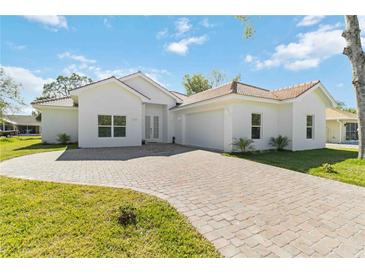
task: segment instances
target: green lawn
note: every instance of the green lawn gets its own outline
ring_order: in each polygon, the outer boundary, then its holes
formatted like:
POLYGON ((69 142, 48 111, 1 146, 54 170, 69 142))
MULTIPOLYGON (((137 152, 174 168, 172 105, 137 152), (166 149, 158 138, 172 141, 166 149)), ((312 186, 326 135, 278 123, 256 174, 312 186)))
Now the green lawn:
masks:
POLYGON ((298 152, 284 151, 279 152, 273 151, 242 154, 230 153, 232 154, 227 153, 224 155, 242 158, 258 162, 276 166, 288 169, 323 177, 365 187, 365 160, 356 159, 357 155, 357 152, 352 150, 328 149, 316 149, 318 150, 296 151, 298 152), (335 173, 327 173, 321 166, 325 163, 329 163, 333 165, 335 173))
POLYGON ((25 155, 43 152, 59 150, 63 150, 67 148, 76 148, 77 146, 76 144, 72 144, 67 146, 59 144, 42 144, 40 136, 25 136, 21 137, 11 137, 7 138, 3 137, 0 138, 0 161, 1 161, 25 155))
POLYGON ((196 231, 185 218, 166 202, 154 197, 133 191, 122 189, 92 186, 85 186, 24 180, 0 177, 0 257, 220 257, 215 248, 196 231), (119 207, 124 205, 131 205, 136 208, 137 216, 137 223, 123 226, 118 223, 119 207))

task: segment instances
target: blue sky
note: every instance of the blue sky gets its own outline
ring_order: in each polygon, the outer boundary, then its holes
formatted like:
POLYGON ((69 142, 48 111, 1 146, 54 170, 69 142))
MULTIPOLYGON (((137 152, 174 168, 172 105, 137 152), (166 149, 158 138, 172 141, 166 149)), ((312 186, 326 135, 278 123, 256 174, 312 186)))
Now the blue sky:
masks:
MULTIPOLYGON (((343 27, 343 16, 251 16, 250 19, 255 28, 255 33, 252 39, 243 39, 242 26, 233 16, 40 16, 1 16, 1 54, 0 62, 5 71, 23 85, 22 95, 28 103, 41 93, 43 84, 59 76, 76 72, 87 75, 95 80, 107 77, 111 75, 120 76, 139 70, 143 71, 170 89, 185 92, 181 81, 185 73, 198 73, 209 74, 211 70, 217 69, 226 74, 228 79, 241 73, 241 81, 247 83, 270 89, 283 87, 317 79, 321 80, 336 100, 343 101, 349 106, 355 106, 355 97, 351 82, 351 67, 342 50, 345 43, 341 35, 343 27)), ((360 17, 361 26, 365 29, 365 17, 360 17)), ((25 107, 22 112, 29 113, 31 108, 25 107)))

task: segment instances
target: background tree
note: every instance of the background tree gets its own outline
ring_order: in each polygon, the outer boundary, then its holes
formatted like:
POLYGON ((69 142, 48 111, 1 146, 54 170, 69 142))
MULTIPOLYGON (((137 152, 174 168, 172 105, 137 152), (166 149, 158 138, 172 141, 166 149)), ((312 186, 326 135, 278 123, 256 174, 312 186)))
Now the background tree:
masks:
POLYGON ((210 84, 212 87, 216 87, 223 84, 226 80, 227 79, 226 75, 218 70, 215 69, 211 71, 210 76, 210 81, 209 79, 210 84))
POLYGON ((37 121, 41 121, 41 112, 40 112, 37 110, 33 110, 32 112, 32 116, 34 116, 37 121))
POLYGON ((358 19, 356 15, 345 15, 345 29, 342 35, 346 39, 347 44, 343 52, 348 58, 352 66, 352 82, 356 93, 357 103, 358 126, 359 142, 359 149, 358 158, 364 159, 365 155, 365 54, 362 48, 361 41, 360 33, 360 29, 358 19))
POLYGON ((185 74, 183 79, 183 83, 187 92, 188 97, 189 96, 196 93, 209 89, 212 87, 208 80, 206 79, 204 75, 200 74, 193 74, 191 77, 189 74, 185 74))
POLYGON ((336 109, 337 107, 337 109, 353 113, 355 113, 356 115, 357 111, 355 108, 353 108, 346 106, 346 104, 345 103, 341 101, 337 101, 336 103, 337 103, 336 109))
POLYGON ((0 119, 4 114, 18 110, 21 105, 24 105, 24 103, 20 93, 21 89, 21 84, 18 83, 8 75, 5 73, 4 69, 0 67, 0 119))
MULTIPOLYGON (((189 74, 186 74, 183 79, 183 83, 187 92, 188 97, 189 96, 196 93, 209 89, 213 87, 216 87, 221 85, 228 81, 226 75, 218 70, 217 71, 216 69, 211 71, 210 76, 206 77, 202 74, 194 74, 190 76, 189 74)), ((241 77, 239 73, 231 80, 234 81, 240 81, 241 77)))
POLYGON ((50 83, 46 84, 44 84, 43 89, 42 96, 37 98, 38 100, 40 99, 51 98, 56 98, 68 96, 70 95, 69 91, 75 88, 88 84, 92 82, 92 79, 88 78, 89 77, 79 75, 75 73, 72 73, 69 77, 67 76, 61 76, 63 75, 58 76, 56 80, 50 83))

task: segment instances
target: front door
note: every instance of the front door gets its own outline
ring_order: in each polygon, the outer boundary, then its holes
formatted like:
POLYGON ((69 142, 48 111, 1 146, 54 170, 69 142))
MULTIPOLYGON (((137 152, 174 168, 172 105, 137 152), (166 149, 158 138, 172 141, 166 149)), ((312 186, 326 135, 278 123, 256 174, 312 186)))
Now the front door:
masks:
POLYGON ((146 141, 151 142, 159 142, 160 140, 160 117, 158 116, 152 116, 149 115, 145 116, 145 137, 146 141))

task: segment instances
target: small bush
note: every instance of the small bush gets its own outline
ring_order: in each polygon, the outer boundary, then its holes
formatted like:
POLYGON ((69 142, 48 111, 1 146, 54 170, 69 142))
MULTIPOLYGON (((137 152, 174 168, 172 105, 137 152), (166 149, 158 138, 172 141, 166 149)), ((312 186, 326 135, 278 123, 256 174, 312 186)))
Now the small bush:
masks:
POLYGON ((68 144, 70 142, 71 138, 70 136, 65 133, 62 133, 57 135, 58 137, 58 142, 61 144, 68 144))
POLYGON ((278 137, 271 137, 269 143, 271 146, 276 147, 277 150, 279 151, 283 151, 285 147, 289 144, 290 140, 286 136, 278 135, 278 137))
POLYGON ((322 170, 323 168, 324 172, 329 173, 337 173, 334 168, 333 165, 332 165, 328 163, 324 163, 323 165, 322 163, 322 170))
POLYGON ((126 206, 122 206, 118 209, 120 210, 120 214, 118 218, 118 221, 121 225, 126 226, 132 224, 136 224, 137 220, 136 208, 130 205, 124 205, 126 206))
POLYGON ((252 145, 251 145, 254 141, 250 139, 246 138, 237 138, 239 139, 234 139, 233 143, 231 144, 235 147, 239 148, 239 150, 243 153, 247 151, 248 149, 252 149, 252 145))

